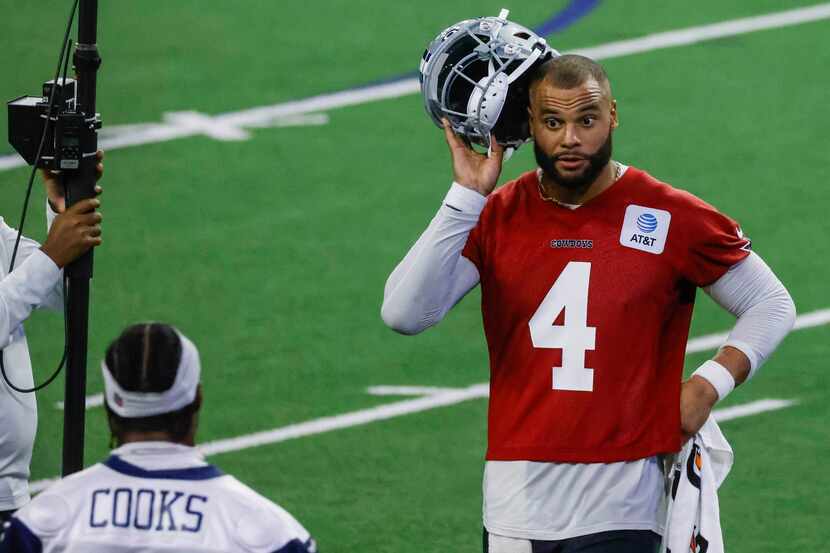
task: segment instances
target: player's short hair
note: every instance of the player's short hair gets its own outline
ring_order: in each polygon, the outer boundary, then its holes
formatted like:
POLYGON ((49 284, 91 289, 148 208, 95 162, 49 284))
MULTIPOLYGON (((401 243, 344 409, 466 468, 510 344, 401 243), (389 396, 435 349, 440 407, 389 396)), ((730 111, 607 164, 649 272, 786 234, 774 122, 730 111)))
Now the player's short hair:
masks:
MULTIPOLYGON (((145 393, 159 393, 170 389, 174 383, 182 355, 182 344, 178 334, 172 326, 166 324, 153 322, 133 325, 124 330, 107 348, 105 360, 107 369, 118 384, 125 391, 145 393)), ((200 406, 198 396, 193 402, 175 411, 147 417, 121 417, 105 404, 112 433, 120 443, 124 432, 137 432, 160 431, 167 432, 175 442, 186 438, 191 428, 193 416, 200 406)))
POLYGON ((566 54, 551 59, 537 66, 529 78, 529 90, 533 88, 536 83, 546 80, 558 88, 571 89, 579 86, 592 78, 596 81, 611 100, 610 81, 604 68, 597 62, 587 57, 574 54, 566 54))

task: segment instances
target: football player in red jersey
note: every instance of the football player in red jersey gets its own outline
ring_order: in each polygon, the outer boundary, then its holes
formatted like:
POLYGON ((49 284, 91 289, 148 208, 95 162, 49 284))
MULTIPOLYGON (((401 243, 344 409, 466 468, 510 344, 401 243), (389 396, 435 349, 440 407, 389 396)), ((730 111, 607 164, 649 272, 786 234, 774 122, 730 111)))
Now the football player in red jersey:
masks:
POLYGON ((541 65, 531 77, 529 119, 538 168, 495 190, 503 159, 503 148, 494 142, 489 157, 475 152, 444 123, 453 162, 454 182, 435 218, 387 280, 382 311, 384 322, 403 334, 415 334, 433 325, 475 285, 481 283, 483 324, 489 351, 491 376, 484 489, 485 552, 615 553, 657 551, 664 522, 664 479, 659 455, 677 452, 685 439, 699 431, 716 402, 753 374, 793 326, 796 311, 787 290, 750 246, 737 223, 694 196, 611 159, 613 133, 619 121, 607 74, 600 65, 585 57, 565 54, 541 65), (694 299, 699 286, 738 319, 724 345, 686 381, 681 380, 694 299))

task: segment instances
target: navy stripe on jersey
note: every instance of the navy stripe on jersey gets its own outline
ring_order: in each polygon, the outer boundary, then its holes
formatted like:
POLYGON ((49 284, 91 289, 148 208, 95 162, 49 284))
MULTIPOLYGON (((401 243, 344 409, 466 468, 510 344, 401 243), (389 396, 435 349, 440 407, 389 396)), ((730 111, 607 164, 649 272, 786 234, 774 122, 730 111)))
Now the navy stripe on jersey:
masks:
POLYGON ((113 470, 126 475, 142 478, 155 479, 198 480, 206 480, 222 476, 225 474, 216 467, 212 465, 197 467, 179 469, 149 470, 133 465, 125 461, 116 455, 112 455, 102 463, 113 470))
POLYGON ((31 532, 31 530, 17 518, 12 518, 4 533, 2 542, 0 542, 0 553, 42 553, 43 547, 41 540, 31 532))
POLYGON ((316 545, 313 539, 309 538, 307 542, 303 543, 298 539, 293 539, 281 548, 271 553, 317 553, 316 545))

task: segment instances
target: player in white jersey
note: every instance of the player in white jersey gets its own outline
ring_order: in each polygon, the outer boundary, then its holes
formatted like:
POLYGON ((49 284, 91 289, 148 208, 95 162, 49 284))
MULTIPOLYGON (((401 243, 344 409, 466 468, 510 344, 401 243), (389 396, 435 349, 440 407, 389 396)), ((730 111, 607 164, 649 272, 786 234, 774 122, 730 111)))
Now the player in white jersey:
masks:
POLYGON ((158 322, 130 326, 108 349, 103 366, 106 406, 112 433, 119 446, 105 461, 59 481, 12 517, 0 546, 0 553, 110 553, 164 551, 189 552, 316 553, 316 545, 308 531, 285 510, 207 462, 193 445, 202 401, 199 356, 194 344, 172 327, 158 322))
MULTIPOLYGON (((43 246, 22 235, 18 243, 18 230, 11 228, 0 216, 0 346, 5 377, 0 379, 0 524, 8 519, 14 511, 29 502, 28 479, 37 422, 37 411, 34 393, 22 391, 33 388, 32 368, 23 324, 35 307, 63 311, 62 267, 101 242, 100 214, 93 212, 100 204, 98 199, 84 200, 65 210, 63 190, 53 173, 44 173, 47 197, 47 216, 48 236, 43 246), (14 261, 13 271, 9 271, 13 257, 14 261)), ((104 167, 99 163, 97 167, 99 178, 104 167)), ((103 152, 98 152, 99 161, 103 159, 103 152)))

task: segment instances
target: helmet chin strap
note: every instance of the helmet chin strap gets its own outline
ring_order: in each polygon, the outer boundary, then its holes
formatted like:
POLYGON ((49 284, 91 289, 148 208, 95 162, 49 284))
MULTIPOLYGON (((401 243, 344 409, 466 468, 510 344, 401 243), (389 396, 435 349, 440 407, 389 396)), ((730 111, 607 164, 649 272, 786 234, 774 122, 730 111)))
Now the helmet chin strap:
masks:
MULTIPOLYGON (((508 79, 508 84, 512 84, 517 79, 524 74, 531 65, 536 62, 543 53, 543 49, 541 48, 534 47, 533 52, 521 63, 519 67, 512 71, 508 79)), ((557 56, 558 55, 557 51, 553 50, 557 56)), ((544 37, 540 40, 544 42, 544 37)))
POLYGON ((496 19, 495 24, 489 29, 490 33, 491 41, 497 38, 499 33, 506 22, 509 14, 509 10, 504 8, 500 10, 499 16, 496 19))

